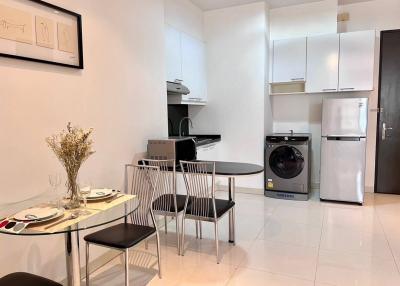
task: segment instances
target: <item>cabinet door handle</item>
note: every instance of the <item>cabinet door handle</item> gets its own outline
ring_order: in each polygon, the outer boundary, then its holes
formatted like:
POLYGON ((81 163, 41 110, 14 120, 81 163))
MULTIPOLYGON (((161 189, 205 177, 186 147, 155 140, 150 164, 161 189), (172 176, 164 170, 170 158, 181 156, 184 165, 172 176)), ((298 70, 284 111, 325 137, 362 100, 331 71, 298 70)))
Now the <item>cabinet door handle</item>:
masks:
POLYGON ((292 78, 291 81, 304 81, 304 78, 292 78))
POLYGON ((349 90, 353 90, 356 88, 341 88, 340 90, 344 91, 349 90))
POLYGON ((324 92, 331 91, 337 91, 337 89, 323 89, 322 91, 324 92))
POLYGON ((180 79, 175 79, 175 83, 182 83, 184 81, 180 79))

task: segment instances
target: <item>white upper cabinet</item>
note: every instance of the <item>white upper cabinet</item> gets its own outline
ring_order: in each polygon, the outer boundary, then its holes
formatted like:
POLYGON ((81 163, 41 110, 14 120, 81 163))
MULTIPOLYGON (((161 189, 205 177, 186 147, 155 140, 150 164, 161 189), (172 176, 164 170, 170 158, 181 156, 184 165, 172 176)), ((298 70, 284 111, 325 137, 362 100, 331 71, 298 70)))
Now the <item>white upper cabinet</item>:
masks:
POLYGON ((330 35, 326 35, 310 37, 307 40, 307 71, 306 92, 310 93, 331 92, 336 92, 338 89, 338 80, 339 58, 339 34, 332 34, 330 35))
POLYGON ((306 71, 307 49, 307 38, 294 38, 296 39, 275 40, 273 43, 273 58, 272 81, 274 83, 281 83, 301 81, 306 81, 306 71))
POLYGON ((340 49, 339 72, 339 91, 373 90, 374 82, 374 61, 375 57, 374 53, 375 49, 375 31, 361 31, 359 32, 353 32, 340 34, 340 49))
POLYGON ((207 101, 206 92, 206 80, 205 57, 205 48, 204 43, 185 34, 181 34, 182 43, 182 78, 185 85, 189 88, 190 92, 188 95, 184 96, 184 100, 185 99, 196 101, 207 101))
POLYGON ((198 40, 167 25, 166 28, 166 65, 167 81, 173 82, 180 81, 189 88, 190 94, 177 97, 175 96, 169 96, 168 100, 172 104, 204 104, 207 100, 206 62, 205 53, 205 45, 202 41, 198 40))
POLYGON ((181 40, 181 33, 167 25, 165 30, 166 36, 166 49, 167 81, 174 82, 177 80, 182 80, 182 61, 181 57, 182 53, 181 40))

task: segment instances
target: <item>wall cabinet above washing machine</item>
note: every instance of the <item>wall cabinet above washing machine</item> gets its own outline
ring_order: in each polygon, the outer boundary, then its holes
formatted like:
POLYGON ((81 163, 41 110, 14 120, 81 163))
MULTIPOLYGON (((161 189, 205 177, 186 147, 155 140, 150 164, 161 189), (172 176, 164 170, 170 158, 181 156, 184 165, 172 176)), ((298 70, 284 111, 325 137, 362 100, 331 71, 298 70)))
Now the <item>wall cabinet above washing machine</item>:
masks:
POLYGON ((369 91, 374 89, 375 38, 377 33, 373 30, 336 34, 324 35, 309 37, 303 40, 297 39, 274 41, 273 46, 272 77, 270 94, 303 93, 341 92, 356 91, 369 91), (300 71, 304 61, 304 73, 300 71), (301 86, 300 82, 306 83, 301 86))
POLYGON ((306 79, 306 68, 307 46, 307 38, 302 38, 289 39, 281 40, 277 40, 273 42, 273 58, 272 81, 274 83, 299 82, 304 82, 306 79))
POLYGON ((307 74, 306 91, 310 93, 331 92, 337 92, 338 88, 339 57, 339 34, 334 34, 330 35, 327 35, 311 37, 308 38, 308 44, 307 49, 308 53, 307 64, 307 74))

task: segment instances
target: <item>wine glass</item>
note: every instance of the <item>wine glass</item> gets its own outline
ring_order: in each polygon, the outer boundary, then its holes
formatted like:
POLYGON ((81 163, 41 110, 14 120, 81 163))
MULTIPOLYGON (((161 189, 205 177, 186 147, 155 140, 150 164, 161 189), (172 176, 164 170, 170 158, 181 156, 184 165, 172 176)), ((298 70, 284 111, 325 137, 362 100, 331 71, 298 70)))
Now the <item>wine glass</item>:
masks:
POLYGON ((86 209, 87 205, 87 197, 90 195, 92 187, 90 182, 86 182, 82 184, 81 184, 79 188, 80 194, 81 195, 84 202, 84 206, 86 209))
POLYGON ((61 182, 62 178, 61 180, 61 175, 57 173, 58 174, 50 175, 49 176, 49 183, 52 188, 55 192, 57 192, 59 185, 60 187, 61 182))
POLYGON ((62 178, 60 174, 58 173, 50 175, 49 176, 49 183, 51 187, 56 195, 56 204, 58 209, 60 209, 62 205, 61 199, 62 201, 62 196, 58 193, 58 189, 62 182, 62 178))

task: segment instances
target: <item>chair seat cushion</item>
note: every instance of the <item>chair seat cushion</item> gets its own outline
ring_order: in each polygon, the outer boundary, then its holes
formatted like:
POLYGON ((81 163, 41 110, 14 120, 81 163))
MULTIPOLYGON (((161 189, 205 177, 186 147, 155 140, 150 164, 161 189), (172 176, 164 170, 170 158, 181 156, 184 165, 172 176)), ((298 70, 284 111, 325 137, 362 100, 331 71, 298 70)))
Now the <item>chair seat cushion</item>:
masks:
MULTIPOLYGON (((212 199, 206 198, 192 198, 191 196, 191 203, 188 207, 186 213, 186 214, 193 215, 202 216, 206 217, 213 218, 214 216, 213 204, 212 199), (203 214, 202 210, 207 207, 208 205, 208 213, 203 214)), ((235 206, 235 202, 233 201, 219 199, 215 199, 216 210, 217 218, 218 218, 222 216, 228 211, 235 206)))
MULTIPOLYGON (((153 203, 153 209, 156 211, 175 212, 174 196, 171 194, 166 194, 157 198, 153 203)), ((177 206, 177 212, 180 212, 184 210, 184 206, 185 206, 187 196, 185 195, 181 195, 177 194, 176 196, 177 206)))
POLYGON ((15 273, 9 274, 1 278, 0 279, 0 286, 53 286, 63 286, 60 284, 45 278, 31 274, 22 272, 17 272, 15 273))
POLYGON ((84 237, 84 240, 88 242, 106 246, 109 247, 121 249, 127 249, 139 243, 156 232, 156 229, 152 227, 133 224, 127 223, 122 223, 96 232, 95 232, 84 237))

